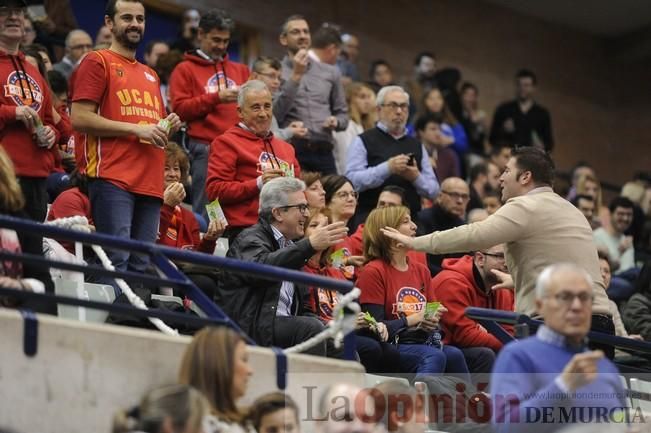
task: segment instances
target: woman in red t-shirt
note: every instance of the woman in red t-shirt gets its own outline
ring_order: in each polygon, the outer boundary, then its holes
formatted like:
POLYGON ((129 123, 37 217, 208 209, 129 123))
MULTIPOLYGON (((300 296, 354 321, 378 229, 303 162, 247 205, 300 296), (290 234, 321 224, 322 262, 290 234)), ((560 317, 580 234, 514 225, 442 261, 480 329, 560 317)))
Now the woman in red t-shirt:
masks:
MULTIPOLYGON (((378 323, 376 327, 371 327, 363 318, 363 314, 359 313, 357 321, 356 349, 362 363, 369 373, 395 373, 400 372, 400 354, 393 345, 387 343, 388 333, 384 323, 378 323)), ((310 287, 308 308, 320 318, 326 324, 332 320, 332 313, 339 300, 339 293, 335 290, 326 289, 318 287, 310 287)), ((338 279, 345 279, 344 275, 340 269, 332 266, 329 259, 331 251, 329 250, 319 251, 310 258, 302 270, 308 273, 338 279)), ((309 237, 315 229, 326 226, 331 222, 326 214, 318 209, 310 208, 310 215, 305 223, 305 237, 309 237)))
POLYGON ((367 218, 364 233, 364 255, 367 263, 359 272, 357 285, 361 290, 360 302, 363 310, 369 313, 379 322, 385 323, 389 332, 389 339, 395 343, 401 355, 405 355, 402 365, 405 371, 420 374, 458 373, 467 378, 468 370, 463 354, 458 348, 442 344, 438 323, 441 315, 447 311, 444 306, 439 307, 435 314, 426 315, 427 304, 436 301, 428 268, 420 263, 411 262, 408 258, 405 246, 383 235, 380 228, 391 227, 408 236, 416 236, 416 226, 411 220, 409 209, 403 206, 393 206, 373 210, 367 218))

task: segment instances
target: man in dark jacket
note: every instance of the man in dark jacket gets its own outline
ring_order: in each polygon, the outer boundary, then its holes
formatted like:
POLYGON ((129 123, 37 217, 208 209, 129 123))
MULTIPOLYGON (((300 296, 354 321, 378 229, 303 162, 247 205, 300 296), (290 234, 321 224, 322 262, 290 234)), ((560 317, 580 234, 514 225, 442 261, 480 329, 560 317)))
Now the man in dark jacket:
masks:
MULTIPOLYGON (((303 238, 306 219, 310 215, 304 193, 305 183, 295 178, 283 177, 271 180, 263 186, 260 195, 260 218, 257 224, 246 229, 236 237, 228 252, 227 257, 297 270, 301 269, 311 256, 340 242, 348 233, 343 223, 334 223, 315 230, 309 238, 303 238)), ((287 281, 275 282, 252 275, 227 273, 219 285, 215 300, 239 326, 260 345, 267 346, 272 345, 284 348, 293 346, 309 339, 323 330, 324 326, 320 320, 306 310, 307 288, 287 281)), ((321 344, 305 352, 310 354, 327 355, 326 344, 321 344)))
MULTIPOLYGON (((442 182, 440 192, 433 207, 420 211, 417 215, 416 222, 418 226, 418 236, 429 234, 433 232, 450 229, 464 224, 467 206, 470 198, 468 185, 463 179, 456 177, 451 177, 446 179, 442 182)), ((430 254, 427 255, 430 271, 433 277, 441 270, 441 263, 444 258, 455 257, 460 257, 464 254, 455 254, 434 255, 430 254)))

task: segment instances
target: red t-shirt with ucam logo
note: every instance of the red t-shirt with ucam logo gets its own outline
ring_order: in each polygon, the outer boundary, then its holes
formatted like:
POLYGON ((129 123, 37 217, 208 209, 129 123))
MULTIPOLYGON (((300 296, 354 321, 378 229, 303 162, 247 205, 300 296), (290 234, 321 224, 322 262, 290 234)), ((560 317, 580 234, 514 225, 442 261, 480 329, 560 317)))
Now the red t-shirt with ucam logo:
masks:
POLYGON ((385 320, 392 320, 420 312, 425 307, 427 302, 435 301, 435 295, 431 283, 430 273, 427 267, 419 263, 410 263, 406 271, 401 271, 382 260, 376 258, 360 269, 356 285, 361 291, 360 304, 369 304, 384 305, 385 311, 385 320))
MULTIPOLYGON (((167 117, 160 91, 159 78, 153 70, 133 59, 124 57, 110 50, 94 51, 85 56, 78 68, 72 90, 73 102, 90 101, 98 104, 98 114, 107 119, 137 124, 156 124, 162 118, 167 117)), ((164 163, 165 157, 164 149, 144 141, 133 135, 118 137, 100 137, 89 134, 80 134, 81 142, 77 142, 75 149, 78 161, 82 160, 88 177, 104 179, 129 192, 163 198, 164 163)))
MULTIPOLYGON (((318 315, 320 319, 327 323, 333 319, 333 310, 338 303, 340 298, 339 292, 335 290, 311 286, 309 289, 309 299, 307 307, 314 313, 318 315)), ((302 268, 302 271, 316 275, 338 279, 346 279, 341 271, 337 268, 330 266, 319 268, 312 266, 309 263, 302 268)))

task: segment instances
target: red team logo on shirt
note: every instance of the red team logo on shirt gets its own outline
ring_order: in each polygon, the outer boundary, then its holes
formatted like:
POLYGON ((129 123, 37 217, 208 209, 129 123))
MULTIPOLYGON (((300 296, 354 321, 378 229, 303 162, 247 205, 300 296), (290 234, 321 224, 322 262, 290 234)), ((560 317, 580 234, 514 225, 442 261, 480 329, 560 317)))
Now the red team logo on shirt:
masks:
POLYGON ((214 75, 208 79, 205 89, 206 93, 216 93, 220 90, 225 88, 236 87, 237 83, 231 79, 226 77, 223 72, 219 72, 214 75))
POLYGON ((259 156, 259 160, 257 169, 259 173, 263 173, 267 170, 278 169, 282 170, 286 177, 294 177, 294 166, 270 153, 266 152, 262 152, 259 156))
POLYGON ((339 296, 337 291, 319 288, 317 289, 318 303, 318 308, 320 311, 320 316, 326 318, 328 321, 333 319, 333 311, 335 307, 339 301, 339 296))
POLYGON ((41 87, 36 80, 35 80, 28 74, 21 72, 14 71, 7 77, 7 82, 4 86, 4 96, 13 99, 17 106, 28 106, 32 108, 36 111, 40 110, 44 98, 41 87))
POLYGON ((424 295, 417 289, 410 287, 403 287, 396 293, 396 301, 393 305, 392 313, 396 316, 407 316, 418 313, 423 309, 427 301, 424 295))

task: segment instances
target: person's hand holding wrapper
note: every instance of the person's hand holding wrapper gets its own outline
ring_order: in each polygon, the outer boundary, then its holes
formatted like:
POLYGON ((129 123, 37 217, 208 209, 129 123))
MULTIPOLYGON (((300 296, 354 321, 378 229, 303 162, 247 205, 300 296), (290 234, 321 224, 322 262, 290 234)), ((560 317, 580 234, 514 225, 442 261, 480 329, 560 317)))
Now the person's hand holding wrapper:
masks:
POLYGON ((381 322, 377 322, 368 312, 364 313, 360 312, 357 316, 356 329, 369 329, 375 333, 379 336, 382 342, 386 342, 388 339, 388 332, 387 328, 385 324, 381 322))

